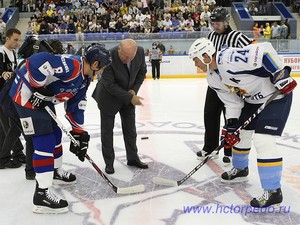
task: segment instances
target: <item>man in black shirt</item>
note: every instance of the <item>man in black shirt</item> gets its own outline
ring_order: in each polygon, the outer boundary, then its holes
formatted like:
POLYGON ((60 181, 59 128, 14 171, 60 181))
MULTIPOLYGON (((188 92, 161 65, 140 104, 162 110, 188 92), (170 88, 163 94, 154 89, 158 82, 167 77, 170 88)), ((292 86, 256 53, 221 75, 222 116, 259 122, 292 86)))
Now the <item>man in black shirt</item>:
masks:
MULTIPOLYGON (((0 133, 2 137, 1 140, 4 141, 0 143, 0 169, 11 168, 16 168, 21 167, 22 163, 26 163, 26 158, 23 152, 23 146, 19 138, 21 132, 18 128, 16 124, 5 114, 5 110, 9 110, 2 105, 0 105, 0 121, 1 125, 0 129, 2 129, 0 133), (11 149, 14 152, 11 155, 11 149)), ((6 40, 5 45, 0 48, 0 91, 2 91, 2 88, 6 81, 11 77, 13 72, 17 65, 17 59, 15 49, 19 48, 20 44, 21 32, 17 29, 12 28, 6 31, 6 40)))

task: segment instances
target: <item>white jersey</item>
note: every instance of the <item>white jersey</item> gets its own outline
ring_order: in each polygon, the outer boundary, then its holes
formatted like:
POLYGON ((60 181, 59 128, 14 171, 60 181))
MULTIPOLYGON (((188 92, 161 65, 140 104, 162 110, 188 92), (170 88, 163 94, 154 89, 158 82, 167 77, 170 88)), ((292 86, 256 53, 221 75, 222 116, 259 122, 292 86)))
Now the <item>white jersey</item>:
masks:
POLYGON ((260 104, 265 102, 276 90, 276 89, 271 81, 272 75, 284 67, 283 60, 277 53, 270 43, 260 43, 258 44, 254 44, 241 48, 226 48, 217 53, 216 62, 219 70, 211 71, 207 76, 207 80, 210 87, 216 91, 220 99, 224 102, 226 109, 226 118, 239 118, 242 109, 245 101, 252 104, 260 104))

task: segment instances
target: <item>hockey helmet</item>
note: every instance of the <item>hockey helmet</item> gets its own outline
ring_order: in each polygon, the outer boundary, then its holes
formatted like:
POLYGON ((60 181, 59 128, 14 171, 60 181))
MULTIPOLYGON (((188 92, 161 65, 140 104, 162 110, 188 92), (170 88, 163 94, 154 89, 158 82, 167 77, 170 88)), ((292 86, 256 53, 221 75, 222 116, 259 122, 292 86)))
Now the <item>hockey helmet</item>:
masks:
POLYGON ((112 61, 111 58, 110 51, 105 48, 104 45, 96 43, 93 43, 87 47, 85 52, 84 57, 89 64, 91 65, 96 61, 100 62, 99 63, 99 67, 100 69, 106 66, 106 67, 110 65, 112 61))
POLYGON ((61 41, 57 39, 49 39, 48 42, 53 49, 54 50, 54 54, 62 54, 66 53, 66 49, 63 46, 61 41))
POLYGON ((189 50, 189 58, 191 58, 192 59, 197 57, 198 58, 204 63, 203 53, 204 55, 205 53, 212 59, 213 54, 216 52, 215 48, 213 44, 209 39, 205 38, 199 38, 192 44, 189 50))
POLYGON ((212 12, 210 18, 211 22, 224 22, 229 20, 230 16, 226 8, 222 7, 216 7, 212 12))

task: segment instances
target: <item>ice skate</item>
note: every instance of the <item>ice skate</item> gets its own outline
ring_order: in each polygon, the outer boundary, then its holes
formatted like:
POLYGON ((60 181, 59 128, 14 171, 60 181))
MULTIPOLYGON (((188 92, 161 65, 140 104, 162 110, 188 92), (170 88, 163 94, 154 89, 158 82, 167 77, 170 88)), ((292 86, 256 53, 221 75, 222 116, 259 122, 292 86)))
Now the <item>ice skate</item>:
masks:
POLYGON ((76 183, 76 176, 73 174, 62 169, 62 168, 58 168, 54 170, 53 180, 53 184, 57 185, 58 184, 72 184, 76 183))
POLYGON ((57 214, 64 213, 68 212, 68 202, 58 197, 47 188, 46 189, 42 189, 38 187, 38 185, 37 184, 33 199, 33 205, 34 203, 33 211, 34 213, 43 214, 57 214))
POLYGON ((225 172, 221 175, 221 182, 226 183, 235 183, 246 182, 248 181, 248 177, 247 177, 249 173, 248 167, 247 167, 244 169, 238 169, 234 167, 230 170, 231 171, 225 172))
POLYGON ((280 205, 283 200, 282 192, 280 188, 279 188, 275 190, 264 190, 264 193, 260 196, 256 198, 253 198, 250 203, 251 206, 257 208, 262 208, 272 206, 277 209, 278 209, 280 205))

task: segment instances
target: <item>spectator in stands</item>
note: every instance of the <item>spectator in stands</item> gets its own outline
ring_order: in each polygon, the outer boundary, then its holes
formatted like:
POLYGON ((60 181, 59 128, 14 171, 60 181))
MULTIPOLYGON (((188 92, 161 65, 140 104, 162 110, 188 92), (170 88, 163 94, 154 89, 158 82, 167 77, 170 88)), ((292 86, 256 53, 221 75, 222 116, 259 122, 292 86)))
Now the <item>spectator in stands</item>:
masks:
POLYGON ((166 17, 166 18, 163 23, 164 28, 164 32, 169 31, 173 31, 172 22, 169 17, 166 17))
POLYGON ((163 24, 164 20, 163 22, 162 17, 159 17, 157 23, 157 29, 158 27, 159 31, 163 31, 164 25, 163 24))
POLYGON ((283 39, 288 39, 288 28, 285 23, 285 21, 282 21, 281 26, 280 38, 283 39))
POLYGON ((93 17, 92 22, 91 20, 88 24, 89 29, 88 27, 89 31, 89 33, 95 33, 96 32, 97 22, 96 24, 96 19, 94 18, 93 17))
POLYGON ((281 26, 275 21, 272 26, 271 29, 271 38, 274 39, 280 39, 281 30, 281 26))
POLYGON ((116 23, 115 19, 111 19, 109 23, 109 32, 116 32, 116 26, 115 28, 116 23))
POLYGON ((209 11, 213 11, 213 9, 214 9, 216 5, 216 1, 214 0, 207 0, 207 4, 209 7, 209 11))
POLYGON ((62 20, 60 25, 59 26, 60 30, 60 34, 67 34, 67 30, 68 26, 64 20, 62 20))
POLYGON ((71 19, 69 23, 68 24, 67 33, 71 34, 75 34, 76 32, 76 28, 73 20, 71 19))
POLYGON ((258 21, 257 23, 256 21, 252 29, 253 31, 253 37, 256 39, 260 38, 260 34, 258 21))
POLYGON ((201 23, 200 22, 199 17, 195 17, 197 18, 194 20, 194 27, 193 25, 194 31, 200 31, 201 27, 201 23))
POLYGON ((41 23, 39 31, 39 34, 50 34, 49 27, 48 22, 47 24, 45 20, 44 19, 41 23))
POLYGON ((268 0, 260 0, 258 1, 259 9, 259 15, 266 15, 267 13, 266 7, 267 1, 268 0))
POLYGON ((208 26, 209 26, 211 13, 205 8, 205 9, 200 15, 200 20, 203 19, 204 19, 207 25, 208 26))
POLYGON ((145 18, 145 15, 142 14, 141 11, 139 11, 135 18, 136 18, 137 21, 138 19, 143 22, 145 18))
POLYGON ((123 22, 121 17, 119 17, 115 25, 116 31, 117 32, 123 32, 123 28, 122 30, 123 26, 123 22))
POLYGON ((55 10, 56 6, 56 5, 52 0, 48 6, 53 10, 55 10))
POLYGON ((158 26, 157 28, 154 24, 153 26, 152 24, 150 33, 158 33, 159 31, 158 26))
POLYGON ((149 14, 148 0, 141 0, 142 4, 142 13, 144 14, 148 11, 149 14))
POLYGON ((253 16, 258 15, 258 9, 255 4, 251 4, 251 5, 248 10, 251 16, 252 15, 253 16))
POLYGON ((184 31, 185 29, 186 24, 185 21, 183 17, 181 17, 179 24, 178 31, 184 31))
POLYGON ((139 31, 138 26, 137 28, 137 24, 133 24, 130 28, 129 33, 138 33, 139 31))
POLYGON ((26 28, 26 34, 31 35, 35 34, 34 33, 33 24, 31 21, 28 21, 28 24, 26 28))
POLYGON ((4 35, 6 31, 6 23, 2 20, 4 19, 0 18, 0 43, 3 44, 5 43, 4 40, 3 41, 5 35, 4 35))
POLYGON ((176 19, 178 18, 176 17, 177 16, 173 17, 172 23, 173 31, 177 31, 180 25, 180 21, 176 19))
POLYGON ((126 19, 129 23, 132 19, 132 15, 129 14, 129 11, 127 11, 123 16, 123 20, 125 20, 126 19))
POLYGON ((259 28, 259 30, 261 37, 264 37, 264 33, 265 29, 263 24, 261 24, 259 28))
POLYGON ((102 32, 107 33, 109 32, 109 24, 105 18, 103 21, 102 19, 101 28, 102 32))
POLYGON ((130 26, 129 22, 125 19, 124 21, 123 19, 123 24, 122 28, 123 32, 128 32, 130 28, 130 26))
POLYGON ((187 8, 183 13, 182 15, 185 20, 187 20, 190 15, 190 13, 187 8))
POLYGON ((272 39, 271 38, 271 33, 272 31, 269 23, 267 21, 264 31, 264 36, 266 40, 272 39))
POLYGON ((201 11, 196 10, 195 6, 192 1, 189 1, 188 6, 188 11, 191 13, 197 13, 201 11))
POLYGON ((122 4, 122 5, 119 10, 120 10, 120 12, 122 16, 125 15, 128 10, 128 6, 127 8, 126 4, 122 4))
POLYGON ((191 19, 191 15, 190 14, 188 18, 185 22, 187 27, 187 24, 190 24, 192 28, 193 26, 194 28, 194 22, 192 18, 191 19))
POLYGON ((149 18, 147 16, 144 21, 144 25, 143 23, 144 27, 149 27, 150 30, 151 26, 151 23, 149 18))
POLYGON ((186 25, 185 30, 187 32, 194 32, 194 28, 192 27, 191 23, 187 23, 187 27, 186 25))

